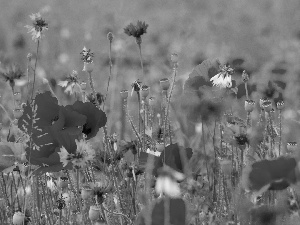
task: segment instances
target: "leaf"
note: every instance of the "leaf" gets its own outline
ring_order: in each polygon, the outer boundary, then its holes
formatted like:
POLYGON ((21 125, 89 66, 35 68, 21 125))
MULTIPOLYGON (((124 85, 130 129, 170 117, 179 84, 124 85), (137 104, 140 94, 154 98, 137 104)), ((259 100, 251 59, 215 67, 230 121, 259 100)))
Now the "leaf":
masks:
POLYGON ((186 204, 183 199, 179 198, 161 198, 156 200, 152 203, 151 211, 150 209, 149 211, 149 207, 144 208, 140 214, 139 214, 137 219, 135 223, 137 225, 146 225, 147 218, 150 218, 151 222, 150 224, 153 225, 161 225, 165 224, 165 218, 169 218, 169 224, 176 225, 185 225, 186 223, 186 211, 187 209, 186 204), (167 211, 165 210, 168 206, 169 210, 167 211), (165 211, 169 215, 165 216, 165 211))
POLYGON ((184 89, 187 90, 199 90, 200 87, 207 86, 212 87, 213 85, 210 79, 218 73, 220 63, 218 59, 207 59, 193 69, 193 71, 189 74, 189 78, 186 81, 184 85, 184 89))

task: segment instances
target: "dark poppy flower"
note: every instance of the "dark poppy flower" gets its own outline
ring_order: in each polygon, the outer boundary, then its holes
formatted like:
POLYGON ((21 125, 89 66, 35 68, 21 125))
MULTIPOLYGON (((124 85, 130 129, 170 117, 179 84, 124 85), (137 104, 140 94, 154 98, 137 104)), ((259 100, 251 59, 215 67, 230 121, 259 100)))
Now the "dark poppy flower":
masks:
POLYGON ((71 111, 75 111, 82 115, 86 116, 87 119, 85 125, 84 123, 82 133, 86 135, 86 139, 89 139, 95 137, 101 127, 105 126, 107 119, 106 115, 102 110, 97 108, 93 103, 89 102, 85 102, 85 103, 77 101, 72 105, 68 106, 66 106, 67 109, 71 111))
POLYGON ((289 157, 280 157, 273 160, 262 160, 254 163, 249 167, 245 169, 243 175, 242 179, 243 185, 246 190, 251 191, 257 195, 260 195, 267 190, 282 190, 288 187, 289 185, 297 183, 299 180, 299 170, 297 167, 297 162, 295 158, 289 157))
POLYGON ((158 176, 159 172, 164 166, 168 168, 170 173, 172 173, 172 176, 178 180, 179 181, 184 179, 184 163, 188 162, 191 158, 193 154, 193 152, 191 148, 186 148, 184 149, 176 143, 168 146, 163 150, 159 157, 143 152, 140 153, 139 160, 139 165, 141 168, 145 168, 149 156, 151 155, 154 159, 154 164, 153 175, 158 176), (181 156, 185 156, 184 160, 181 156))
POLYGON ((75 139, 81 134, 83 125, 86 123, 86 116, 62 106, 58 106, 57 99, 51 96, 50 91, 37 95, 33 104, 34 105, 27 104, 24 108, 24 112, 18 122, 18 127, 24 132, 31 136, 33 143, 34 144, 26 149, 26 156, 29 162, 33 164, 41 167, 41 171, 60 171, 63 167, 60 162, 58 153, 61 147, 63 146, 72 152, 72 151, 76 150, 75 139), (70 146, 75 145, 75 149, 71 147, 67 148, 70 146))

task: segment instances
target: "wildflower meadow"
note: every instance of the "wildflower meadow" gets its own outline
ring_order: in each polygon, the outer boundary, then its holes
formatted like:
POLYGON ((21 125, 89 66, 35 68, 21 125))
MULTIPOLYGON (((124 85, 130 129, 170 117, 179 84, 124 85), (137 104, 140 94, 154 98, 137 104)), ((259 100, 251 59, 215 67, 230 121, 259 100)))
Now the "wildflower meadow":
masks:
MULTIPOLYGON (((151 0, 132 3, 111 1, 92 1, 88 4, 76 0, 50 3, 42 2, 30 7, 19 1, 12 3, 0 0, 0 8, 17 10, 14 27, 5 24, 6 30, 17 30, 14 38, 0 39, 0 132, 0 225, 232 225, 300 225, 300 152, 298 144, 300 137, 299 85, 300 81, 300 36, 288 22, 300 20, 296 9, 300 9, 296 1, 289 1, 284 9, 284 1, 258 3, 228 1, 230 8, 214 0, 209 3, 192 1, 165 3, 151 0), (291 21, 270 21, 266 15, 288 15, 291 21), (86 22, 83 26, 78 22, 83 14, 86 22), (104 16, 100 14, 110 10, 114 13, 104 16), (98 37, 97 30, 100 26, 102 34, 98 37), (215 16, 205 15, 205 9, 215 16), (152 16, 152 12, 160 12, 159 16, 152 16), (212 36, 200 36, 207 31, 212 36), (204 14, 199 16, 197 8, 204 14), (260 13, 262 7, 266 14, 260 13), (232 15, 232 10, 239 13, 232 15), (162 27, 161 23, 170 24, 162 27)), ((10 24, 8 16, 2 16, 4 23, 10 24)))

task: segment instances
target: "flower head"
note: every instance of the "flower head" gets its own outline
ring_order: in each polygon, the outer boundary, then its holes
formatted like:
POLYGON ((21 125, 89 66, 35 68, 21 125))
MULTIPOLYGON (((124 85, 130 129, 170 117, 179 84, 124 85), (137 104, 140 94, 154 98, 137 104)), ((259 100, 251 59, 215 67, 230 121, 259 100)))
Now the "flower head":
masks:
POLYGON ((15 65, 11 65, 11 66, 4 68, 0 67, 0 77, 2 77, 6 83, 8 81, 11 87, 13 88, 15 86, 16 80, 21 80, 22 77, 24 77, 24 73, 23 72, 19 67, 15 65))
POLYGON ((131 23, 127 26, 124 28, 125 35, 126 33, 128 36, 132 36, 136 38, 140 38, 143 34, 147 33, 148 24, 144 23, 146 22, 138 21, 136 25, 134 25, 131 23))
POLYGON ((88 50, 85 46, 80 54, 82 55, 81 60, 82 58, 83 62, 88 63, 93 63, 94 52, 93 54, 89 48, 88 50))
POLYGON ((224 66, 220 66, 220 72, 211 78, 210 81, 212 81, 214 86, 217 86, 221 88, 230 88, 232 85, 232 81, 231 77, 234 72, 234 71, 230 66, 222 65, 224 66))
POLYGON ((83 140, 77 141, 79 140, 75 140, 77 147, 76 151, 74 154, 70 154, 64 147, 62 147, 60 152, 58 153, 60 157, 60 161, 63 163, 64 167, 69 163, 71 162, 73 165, 80 168, 85 167, 88 162, 93 160, 95 156, 95 151, 87 141, 83 140))
POLYGON ((66 87, 65 91, 64 92, 71 95, 75 93, 76 95, 76 93, 80 94, 81 92, 81 85, 78 78, 78 72, 73 70, 72 74, 71 74, 67 77, 65 81, 59 81, 58 84, 59 85, 62 87, 66 87))
POLYGON ((40 13, 38 11, 38 13, 30 15, 30 17, 33 22, 33 26, 28 25, 24 26, 28 29, 28 33, 31 33, 32 35, 32 39, 36 41, 39 39, 41 39, 45 30, 48 30, 48 23, 42 18, 40 13))
POLYGON ((64 167, 66 167, 67 164, 72 160, 73 154, 71 154, 67 151, 65 147, 61 147, 60 151, 61 150, 62 151, 58 152, 58 153, 60 157, 60 161, 61 161, 64 167))
MULTIPOLYGON (((86 96, 86 100, 92 103, 97 106, 96 100, 93 93, 91 93, 86 96)), ((97 100, 100 106, 104 101, 104 96, 99 92, 97 92, 96 95, 97 100)))
POLYGON ((163 176, 159 176, 157 179, 155 187, 155 190, 157 194, 164 194, 172 198, 175 198, 180 197, 180 189, 179 185, 176 181, 176 180, 171 178, 170 176, 165 176, 165 175, 163 176))
POLYGON ((137 91, 138 93, 141 89, 141 84, 142 82, 138 80, 135 80, 137 81, 133 81, 135 82, 131 84, 132 88, 132 89, 131 96, 135 90, 136 93, 137 91))

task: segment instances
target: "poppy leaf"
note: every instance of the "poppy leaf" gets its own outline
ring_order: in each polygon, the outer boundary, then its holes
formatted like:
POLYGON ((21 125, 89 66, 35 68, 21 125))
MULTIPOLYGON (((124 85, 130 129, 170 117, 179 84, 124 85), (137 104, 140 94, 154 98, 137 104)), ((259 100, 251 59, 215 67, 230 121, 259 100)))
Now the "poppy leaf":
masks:
POLYGON ((218 73, 220 63, 218 59, 207 59, 193 69, 193 71, 189 74, 189 78, 186 81, 184 85, 184 89, 187 90, 199 90, 199 88, 203 86, 207 86, 212 87, 213 83, 209 80, 218 73))

